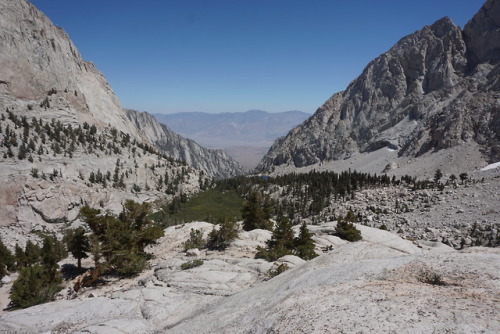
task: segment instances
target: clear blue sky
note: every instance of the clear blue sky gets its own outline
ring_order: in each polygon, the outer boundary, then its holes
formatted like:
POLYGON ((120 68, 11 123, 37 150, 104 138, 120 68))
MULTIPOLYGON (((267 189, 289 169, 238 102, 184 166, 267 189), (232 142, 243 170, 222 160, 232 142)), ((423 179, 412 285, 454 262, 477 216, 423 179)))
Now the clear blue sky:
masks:
POLYGON ((117 0, 32 0, 55 24, 64 28, 86 60, 93 62, 108 80, 124 107, 143 111, 168 113, 192 111, 217 112, 241 112, 251 109, 258 109, 274 112, 297 110, 312 113, 335 92, 343 90, 363 69, 371 60, 387 50, 401 38, 431 24, 443 16, 448 16, 461 27, 479 10, 485 0, 343 0, 117 0))

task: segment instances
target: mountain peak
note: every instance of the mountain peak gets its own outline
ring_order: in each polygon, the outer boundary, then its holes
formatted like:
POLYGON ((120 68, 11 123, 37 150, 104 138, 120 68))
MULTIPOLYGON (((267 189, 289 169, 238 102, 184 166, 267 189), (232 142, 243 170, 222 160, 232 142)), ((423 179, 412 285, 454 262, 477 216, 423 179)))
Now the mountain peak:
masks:
MULTIPOLYGON (((446 16, 431 25, 403 38, 387 52, 370 62, 359 77, 352 81, 345 91, 332 97, 308 120, 275 143, 258 167, 258 171, 267 172, 279 165, 301 167, 335 161, 341 166, 340 160, 363 156, 382 149, 398 152, 388 158, 406 163, 410 159, 465 145, 477 145, 483 156, 474 163, 481 164, 500 160, 499 114, 496 107, 495 91, 499 89, 495 80, 498 76, 491 65, 500 62, 500 1, 488 1, 466 26, 464 32, 446 16), (479 64, 484 64, 480 71, 469 71, 479 64)), ((385 165, 378 170, 365 170, 369 172, 382 172, 385 165)), ((441 168, 427 164, 428 169, 441 168)), ((368 161, 362 167, 371 166, 368 161)))
POLYGON ((446 16, 438 20, 430 26, 430 27, 434 34, 438 37, 442 37, 452 31, 458 28, 449 17, 446 16))

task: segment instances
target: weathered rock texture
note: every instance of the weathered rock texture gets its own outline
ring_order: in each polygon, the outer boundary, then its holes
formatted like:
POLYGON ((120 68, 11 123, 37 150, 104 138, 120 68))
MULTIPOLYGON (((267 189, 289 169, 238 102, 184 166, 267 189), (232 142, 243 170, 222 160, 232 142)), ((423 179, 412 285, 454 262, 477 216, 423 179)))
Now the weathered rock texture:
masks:
POLYGON ((80 54, 63 29, 53 25, 47 17, 26 0, 1 0, 0 7, 0 106, 5 106, 8 102, 21 100, 38 104, 46 97, 49 90, 54 89, 61 93, 53 96, 50 102, 56 104, 58 108, 51 108, 43 114, 49 121, 52 117, 76 124, 86 122, 100 126, 111 124, 119 130, 140 138, 140 133, 128 120, 122 110, 116 97, 105 79, 92 63, 83 60, 80 54))
POLYGON ((223 178, 243 174, 244 170, 239 164, 222 150, 208 149, 202 147, 192 140, 183 137, 174 132, 163 124, 161 124, 151 115, 145 112, 140 112, 133 110, 126 110, 126 115, 144 134, 157 147, 163 152, 174 159, 185 161, 189 165, 204 172, 208 176, 219 178, 223 178))
POLYGON ((483 7, 462 30, 446 17, 423 29, 403 38, 391 49, 368 64, 361 75, 350 84, 345 91, 334 94, 312 117, 276 142, 258 166, 258 172, 271 171, 274 166, 290 166, 301 167, 328 161, 346 159, 356 154, 372 152, 384 147, 397 150, 399 158, 417 157, 437 151, 472 142, 478 143, 484 158, 478 164, 500 160, 500 85, 498 80, 500 72, 500 39, 499 35, 500 5, 498 1, 488 0, 483 7))
POLYGON ((191 228, 200 229, 206 234, 213 228, 211 224, 198 222, 168 228, 159 244, 149 249, 156 257, 154 271, 142 276, 139 281, 87 289, 71 300, 61 300, 0 315, 0 333, 55 332, 132 333, 328 333, 346 332, 395 333, 445 332, 462 333, 497 333, 500 329, 500 323, 496 315, 499 293, 500 254, 498 249, 472 248, 459 252, 438 243, 428 248, 402 239, 388 232, 359 225, 364 241, 349 243, 329 234, 336 224, 332 222, 308 227, 314 229, 317 252, 322 253, 321 247, 329 246, 330 251, 307 263, 292 256, 283 257, 280 262, 286 262, 291 269, 267 281, 267 271, 274 265, 261 260, 252 259, 258 245, 262 246, 270 235, 268 231, 257 230, 241 233, 239 238, 224 252, 211 252, 203 250, 197 258, 204 261, 203 265, 182 271, 180 265, 194 258, 182 253, 182 243, 188 238, 191 228))

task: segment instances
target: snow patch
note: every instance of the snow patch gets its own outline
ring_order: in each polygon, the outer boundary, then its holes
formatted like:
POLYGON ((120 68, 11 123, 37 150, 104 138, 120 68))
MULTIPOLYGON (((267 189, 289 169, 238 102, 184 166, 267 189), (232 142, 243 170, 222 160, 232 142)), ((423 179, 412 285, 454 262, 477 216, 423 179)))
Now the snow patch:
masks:
POLYGON ((490 164, 482 168, 480 171, 484 171, 492 169, 499 168, 500 166, 500 162, 495 162, 497 163, 490 164))

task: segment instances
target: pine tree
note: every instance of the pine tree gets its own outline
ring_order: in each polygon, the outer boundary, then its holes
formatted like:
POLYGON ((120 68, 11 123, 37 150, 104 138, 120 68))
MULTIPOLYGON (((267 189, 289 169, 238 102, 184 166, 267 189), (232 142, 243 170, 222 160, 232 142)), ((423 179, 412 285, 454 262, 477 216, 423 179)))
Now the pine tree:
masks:
POLYGON ((62 260, 65 256, 64 257, 65 250, 62 244, 53 236, 45 236, 43 241, 43 245, 41 249, 41 262, 50 280, 57 282, 61 281, 60 275, 58 272, 59 267, 58 262, 62 260))
MULTIPOLYGON (((1 239, 0 240, 0 267, 3 267, 4 264, 6 269, 10 271, 14 271, 16 268, 16 259, 9 249, 5 246, 1 239)), ((5 272, 2 276, 0 273, 0 277, 1 279, 4 275, 5 277, 5 272)))
POLYGON ((50 301, 54 297, 57 292, 61 290, 60 281, 55 281, 51 279, 44 268, 40 265, 35 265, 21 269, 18 279, 13 284, 10 294, 11 301, 14 306, 20 308, 25 308, 50 301))
POLYGON ((300 228, 299 236, 294 239, 294 248, 297 255, 301 258, 305 260, 309 260, 319 255, 314 251, 315 247, 314 241, 311 233, 304 222, 300 228))
POLYGON ((94 237, 91 236, 91 251, 97 266, 101 266, 100 260, 102 255, 105 261, 102 266, 122 276, 134 276, 146 267, 148 256, 144 250, 144 247, 154 242, 163 235, 163 229, 149 218, 151 211, 151 205, 148 203, 139 204, 132 201, 126 201, 122 211, 118 217, 111 215, 101 215, 100 210, 95 209, 85 206, 80 209, 80 217, 86 222, 93 232, 94 237))
POLYGON ((16 243, 15 250, 15 255, 14 253, 16 264, 16 269, 19 270, 27 266, 27 261, 25 253, 23 249, 17 244, 16 243))
POLYGON ((34 265, 40 261, 41 250, 39 246, 35 244, 30 240, 28 240, 26 244, 24 253, 25 257, 25 265, 28 266, 34 265))
POLYGON ((292 227, 292 223, 285 217, 280 217, 274 229, 270 240, 268 240, 266 244, 266 248, 258 247, 258 251, 255 257, 258 258, 263 258, 269 261, 274 261, 283 256, 293 254, 294 250, 294 235, 292 227))
POLYGON ((90 251, 90 246, 88 238, 85 234, 85 229, 82 227, 77 227, 79 228, 69 231, 66 237, 66 242, 68 250, 78 262, 78 269, 81 270, 81 259, 89 257, 87 253, 90 251))
POLYGON ((441 170, 439 169, 438 168, 435 172, 434 177, 434 181, 435 183, 439 183, 439 181, 443 176, 443 174, 441 170))
POLYGON ((264 203, 261 196, 259 191, 253 190, 248 196, 246 201, 244 202, 242 210, 243 224, 243 230, 248 231, 255 229, 265 229, 269 230, 272 228, 272 224, 269 219, 270 211, 270 203, 266 204, 266 208, 264 210, 264 203))

